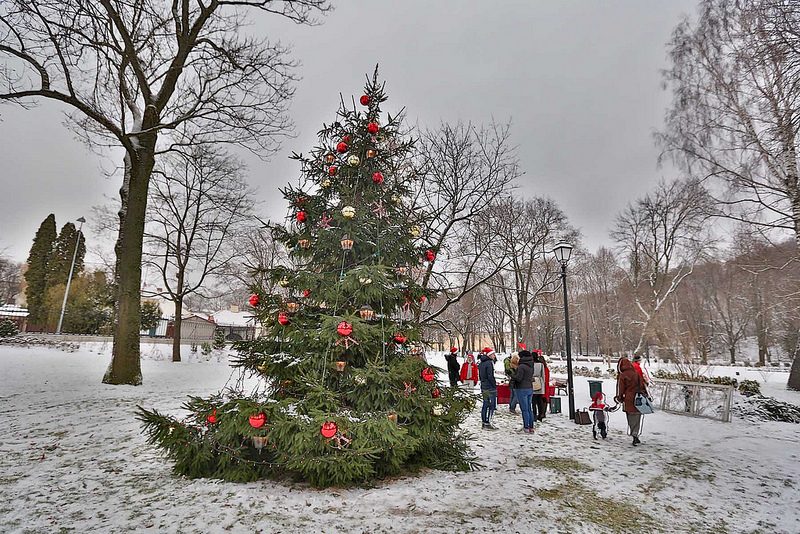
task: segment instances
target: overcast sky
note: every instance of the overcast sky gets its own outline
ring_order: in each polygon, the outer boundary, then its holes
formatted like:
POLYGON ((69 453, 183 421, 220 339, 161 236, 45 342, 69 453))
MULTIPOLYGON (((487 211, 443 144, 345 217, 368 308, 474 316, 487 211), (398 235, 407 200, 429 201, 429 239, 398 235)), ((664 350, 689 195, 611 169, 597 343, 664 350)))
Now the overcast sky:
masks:
MULTIPOLYGON (((670 96, 660 88, 660 70, 667 66, 665 43, 682 15, 695 13, 695 0, 533 1, 333 0, 336 8, 318 27, 297 26, 261 16, 254 20, 253 30, 294 46, 294 57, 302 62, 298 74, 302 75, 291 110, 297 136, 285 142, 283 150, 269 162, 250 159, 249 181, 260 190, 263 216, 282 218, 287 208, 275 189, 298 176, 298 166, 286 158, 293 151, 307 151, 315 142, 318 128, 333 117, 341 94, 358 96, 366 75, 379 63, 390 99, 390 109, 406 106, 409 122, 432 126, 439 122, 513 120, 512 134, 525 172, 519 183, 521 196, 543 195, 554 198, 584 235, 584 243, 591 249, 609 243, 608 230, 617 212, 661 179, 676 176, 672 168, 658 168, 652 132, 659 127, 670 96)), ((120 180, 106 175, 118 161, 111 153, 105 159, 83 147, 63 125, 60 107, 49 102, 32 111, 0 106, 0 249, 16 260, 25 260, 36 228, 48 213, 55 212, 58 226, 82 216, 91 217, 90 207, 115 199, 120 180)), ((89 248, 96 239, 88 232, 89 248)))

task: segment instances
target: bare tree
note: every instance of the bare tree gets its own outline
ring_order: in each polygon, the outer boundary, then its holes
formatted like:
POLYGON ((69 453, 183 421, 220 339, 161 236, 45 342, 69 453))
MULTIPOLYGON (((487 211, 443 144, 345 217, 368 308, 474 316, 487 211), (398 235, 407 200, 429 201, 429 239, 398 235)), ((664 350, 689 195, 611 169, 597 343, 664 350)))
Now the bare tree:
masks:
POLYGON ((797 103, 800 98, 800 43, 796 29, 800 23, 800 10, 794 3, 772 0, 750 2, 718 0, 702 0, 698 21, 693 24, 687 19, 677 26, 669 46, 672 67, 665 72, 665 84, 673 90, 674 98, 666 118, 666 129, 657 136, 666 152, 695 175, 719 178, 729 187, 723 214, 749 223, 792 230, 800 240, 800 184, 798 180, 797 135, 800 119, 797 103))
POLYGON ((16 296, 20 291, 21 273, 21 265, 7 258, 0 255, 0 305, 9 303, 13 303, 16 296))
POLYGON ((518 200, 506 199, 493 208, 493 224, 497 230, 496 238, 500 254, 508 259, 508 263, 491 281, 489 285, 498 295, 500 308, 506 312, 515 340, 533 340, 534 319, 536 307, 540 305, 539 298, 544 293, 558 292, 559 269, 550 252, 557 241, 563 238, 577 244, 578 234, 569 224, 566 216, 556 203, 550 199, 537 197, 529 200, 518 200))
POLYGON ((485 128, 459 122, 455 125, 443 124, 436 129, 423 130, 417 146, 421 179, 414 202, 426 227, 425 235, 432 250, 437 252, 436 261, 430 262, 422 276, 422 286, 436 290, 444 297, 434 301, 421 318, 424 324, 433 324, 442 317, 446 310, 497 273, 507 260, 494 250, 496 231, 488 216, 489 210, 509 193, 514 181, 521 173, 515 147, 510 144, 510 125, 493 123, 485 128))
POLYGON ((243 33, 246 9, 268 12, 301 23, 311 23, 312 12, 329 10, 326 0, 174 0, 170 3, 157 0, 8 0, 0 4, 0 52, 5 58, 0 74, 0 100, 27 106, 43 98, 60 102, 69 108, 68 119, 75 132, 93 146, 121 146, 125 151, 115 270, 116 300, 113 358, 103 381, 112 384, 140 384, 139 335, 142 243, 149 184, 157 153, 194 145, 225 142, 247 147, 265 157, 277 148, 278 139, 291 128, 284 111, 293 91, 292 63, 285 47, 243 33))
POLYGON ((659 184, 654 192, 631 204, 616 218, 612 236, 627 259, 626 278, 633 290, 633 297, 641 318, 636 321, 640 328, 639 339, 634 352, 641 354, 654 319, 685 278, 691 274, 695 264, 700 259, 704 248, 712 241, 702 224, 708 219, 711 206, 709 196, 697 180, 677 181, 659 184))
POLYGON ((157 295, 169 299, 175 306, 173 345, 173 361, 180 361, 181 324, 184 301, 187 296, 196 294, 207 297, 213 279, 226 273, 238 252, 232 245, 234 239, 252 217, 253 191, 248 188, 242 176, 243 165, 235 158, 199 145, 186 154, 172 154, 161 157, 153 174, 145 235, 145 263, 158 271, 163 285, 163 292, 157 295))

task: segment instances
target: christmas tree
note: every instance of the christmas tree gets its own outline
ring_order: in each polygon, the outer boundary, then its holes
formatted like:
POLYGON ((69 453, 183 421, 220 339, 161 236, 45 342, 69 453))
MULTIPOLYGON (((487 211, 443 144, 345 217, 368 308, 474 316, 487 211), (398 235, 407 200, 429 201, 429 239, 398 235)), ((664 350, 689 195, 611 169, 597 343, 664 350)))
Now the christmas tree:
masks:
POLYGON ((387 98, 375 71, 358 103, 342 104, 335 123, 322 126, 319 145, 307 155, 292 155, 301 164, 302 176, 298 186, 281 190, 291 206, 287 224, 273 227, 274 236, 288 247, 292 264, 271 269, 266 276, 279 289, 272 293, 256 287, 250 302, 266 329, 258 340, 237 343, 239 354, 233 364, 243 375, 236 386, 207 398, 190 398, 184 407, 191 414, 183 420, 141 408, 138 413, 150 442, 162 448, 175 465, 175 473, 193 477, 214 477, 235 481, 290 477, 322 486, 355 484, 425 468, 467 470, 475 465, 460 426, 475 400, 457 388, 441 388, 436 381, 437 369, 426 363, 418 310, 430 296, 418 283, 422 262, 434 260, 436 251, 425 245, 421 216, 415 213, 409 200, 416 177, 411 158, 413 142, 401 134, 402 114, 382 116, 381 105, 387 98), (242 383, 248 375, 259 378, 256 389, 245 392, 242 383))

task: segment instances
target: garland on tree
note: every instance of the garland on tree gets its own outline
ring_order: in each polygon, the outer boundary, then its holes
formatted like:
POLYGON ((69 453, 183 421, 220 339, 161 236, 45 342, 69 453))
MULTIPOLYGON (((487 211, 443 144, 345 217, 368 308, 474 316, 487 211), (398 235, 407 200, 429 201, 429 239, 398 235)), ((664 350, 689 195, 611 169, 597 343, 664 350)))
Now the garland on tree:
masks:
POLYGON ((418 283, 423 263, 435 261, 436 253, 420 232, 421 218, 408 201, 416 174, 410 158, 414 142, 401 136, 402 115, 382 117, 380 106, 387 98, 375 72, 356 105, 341 107, 333 124, 324 126, 319 133, 320 144, 307 156, 293 154, 303 170, 300 185, 281 190, 291 206, 286 225, 272 227, 274 236, 289 248, 292 265, 270 269, 266 275, 280 289, 272 294, 257 286, 249 302, 266 329, 262 338, 235 344, 239 354, 232 365, 240 370, 238 383, 209 398, 191 397, 183 407, 190 413, 183 420, 139 407, 138 414, 150 442, 164 450, 179 475, 240 481, 287 477, 307 481, 316 486, 347 485, 425 468, 468 470, 476 465, 460 427, 475 399, 457 388, 438 388, 435 369, 425 361, 421 326, 414 319, 430 296, 418 283), (256 375, 259 385, 251 392, 244 392, 244 379, 256 375))

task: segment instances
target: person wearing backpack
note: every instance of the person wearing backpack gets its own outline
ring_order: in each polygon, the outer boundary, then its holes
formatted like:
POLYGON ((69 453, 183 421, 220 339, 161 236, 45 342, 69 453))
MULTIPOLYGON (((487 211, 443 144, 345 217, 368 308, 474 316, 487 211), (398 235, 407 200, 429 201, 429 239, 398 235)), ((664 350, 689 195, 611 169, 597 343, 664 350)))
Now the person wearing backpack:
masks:
POLYGON ((628 426, 633 440, 632 445, 637 447, 641 442, 639 438, 641 426, 641 421, 642 415, 635 405, 636 394, 640 393, 647 396, 646 386, 643 379, 636 370, 631 362, 625 356, 619 359, 617 367, 618 374, 617 381, 617 391, 614 400, 618 403, 623 404, 623 409, 626 414, 628 426))
POLYGON ((534 433, 534 418, 532 410, 532 403, 533 387, 532 383, 534 372, 534 361, 532 353, 526 349, 519 352, 519 365, 514 377, 514 385, 522 413, 523 427, 523 433, 534 433))
POLYGON ((509 408, 509 412, 516 415, 516 407, 518 403, 518 400, 514 383, 514 376, 516 373, 519 363, 519 355, 517 352, 513 352, 510 357, 506 358, 504 361, 504 367, 510 391, 509 408))

